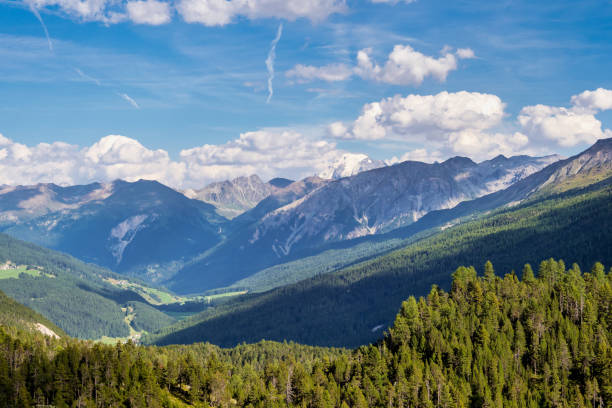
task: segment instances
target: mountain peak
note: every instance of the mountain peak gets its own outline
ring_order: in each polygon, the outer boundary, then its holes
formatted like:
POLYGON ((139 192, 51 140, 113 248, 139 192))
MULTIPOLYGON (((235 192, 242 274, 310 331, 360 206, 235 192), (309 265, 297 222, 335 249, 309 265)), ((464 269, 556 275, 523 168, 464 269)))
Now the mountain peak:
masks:
POLYGON ((364 171, 370 170, 386 166, 384 162, 379 160, 374 160, 364 154, 349 153, 345 153, 333 163, 328 166, 329 167, 317 175, 323 179, 333 179, 333 180, 352 176, 364 171))
POLYGON ((268 181, 268 184, 278 188, 284 188, 293 183, 295 181, 289 179, 277 177, 272 179, 268 181))
POLYGON ((459 168, 476 166, 477 165, 474 161, 467 157, 460 156, 457 156, 450 158, 440 164, 448 167, 459 168))

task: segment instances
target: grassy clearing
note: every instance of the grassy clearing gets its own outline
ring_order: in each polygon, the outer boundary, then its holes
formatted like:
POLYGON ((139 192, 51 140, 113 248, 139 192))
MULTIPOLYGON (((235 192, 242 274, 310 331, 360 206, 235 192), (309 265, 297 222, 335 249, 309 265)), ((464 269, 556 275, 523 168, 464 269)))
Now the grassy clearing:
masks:
POLYGON ((8 279, 13 278, 18 279, 20 274, 23 273, 36 277, 41 276, 41 272, 37 270, 27 269, 27 266, 23 265, 13 269, 6 269, 0 270, 0 279, 8 279))
POLYGON ((183 303, 191 299, 182 297, 171 294, 168 292, 124 280, 119 280, 111 278, 106 278, 105 281, 119 288, 131 290, 139 294, 152 305, 161 305, 177 303, 183 303))

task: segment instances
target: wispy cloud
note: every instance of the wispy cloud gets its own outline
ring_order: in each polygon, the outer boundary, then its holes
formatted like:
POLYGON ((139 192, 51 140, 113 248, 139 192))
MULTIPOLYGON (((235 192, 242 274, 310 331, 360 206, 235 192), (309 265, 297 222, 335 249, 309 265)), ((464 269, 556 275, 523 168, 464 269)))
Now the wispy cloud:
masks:
POLYGON ((274 70, 274 66, 276 55, 276 47, 281 37, 283 28, 283 24, 281 23, 278 28, 276 36, 272 42, 271 41, 271 46, 269 51, 268 56, 265 62, 267 68, 268 74, 268 95, 266 103, 269 103, 272 97, 274 92, 273 87, 273 81, 275 73, 274 70))
POLYGON ((47 39, 48 45, 50 51, 53 52, 53 45, 47 28, 40 14, 37 9, 32 3, 28 2, 28 6, 31 11, 39 21, 43 29, 47 39))
POLYGON ((81 70, 78 68, 74 68, 75 72, 82 78, 86 80, 94 83, 99 86, 102 86, 101 81, 86 74, 81 70))
POLYGON ((136 101, 128 95, 126 93, 122 93, 118 92, 117 94, 126 101, 131 104, 134 108, 139 109, 140 109, 140 107, 136 101))

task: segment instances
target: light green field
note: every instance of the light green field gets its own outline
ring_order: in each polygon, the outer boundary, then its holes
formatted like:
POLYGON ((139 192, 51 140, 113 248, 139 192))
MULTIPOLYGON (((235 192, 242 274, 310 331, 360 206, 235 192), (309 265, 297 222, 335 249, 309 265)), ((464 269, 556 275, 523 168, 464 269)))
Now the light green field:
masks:
POLYGON ((162 290, 157 289, 145 286, 125 280, 119 280, 108 278, 104 280, 119 288, 132 290, 139 294, 152 305, 159 305, 177 303, 182 303, 190 299, 187 298, 176 296, 162 290))
POLYGON ((15 269, 0 270, 0 279, 8 279, 13 278, 18 279, 20 274, 23 273, 36 277, 41 276, 41 272, 37 270, 28 270, 26 266, 20 266, 15 269))

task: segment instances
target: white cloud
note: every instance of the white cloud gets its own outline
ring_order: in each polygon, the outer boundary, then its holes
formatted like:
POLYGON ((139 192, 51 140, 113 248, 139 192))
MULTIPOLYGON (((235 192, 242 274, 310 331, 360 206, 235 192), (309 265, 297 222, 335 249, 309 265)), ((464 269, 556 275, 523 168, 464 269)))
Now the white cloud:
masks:
POLYGON ((284 74, 289 78, 293 78, 298 82, 303 83, 315 80, 321 80, 329 82, 342 81, 351 77, 353 73, 350 67, 344 64, 332 64, 320 67, 308 66, 299 64, 284 74))
POLYGON ((150 150, 135 140, 124 136, 110 135, 101 139, 90 147, 82 150, 82 169, 87 173, 80 175, 87 177, 92 181, 97 180, 109 181, 117 179, 132 181, 144 179, 158 180, 165 184, 176 186, 181 184, 185 175, 185 164, 172 161, 166 151, 160 149, 156 150, 150 150))
POLYGON ((343 138, 347 135, 348 131, 347 127, 341 122, 334 122, 328 126, 328 132, 332 137, 337 138, 343 138))
POLYGON ((416 161, 428 163, 438 162, 444 159, 439 151, 435 151, 431 152, 424 148, 420 148, 407 152, 398 158, 395 156, 385 162, 390 165, 410 160, 411 161, 416 161))
POLYGON ((387 137, 404 140, 417 139, 424 137, 436 140, 442 140, 447 137, 450 132, 458 132, 471 129, 481 130, 490 128, 500 123, 504 114, 504 104, 499 97, 494 95, 463 91, 455 93, 449 93, 445 91, 435 95, 409 95, 405 97, 397 96, 386 98, 378 102, 366 104, 362 109, 361 115, 355 120, 347 133, 340 137, 347 138, 369 140, 387 137))
POLYGON ((473 50, 469 48, 459 48, 461 49, 457 49, 456 54, 460 59, 471 59, 476 58, 475 54, 473 50))
POLYGON ((457 69, 457 59, 474 58, 474 52, 469 49, 459 49, 456 54, 445 48, 442 52, 442 56, 436 58, 420 53, 408 45, 396 45, 384 65, 380 66, 371 59, 372 49, 365 49, 358 52, 355 73, 363 78, 396 85, 420 85, 426 77, 430 76, 435 78, 441 82, 445 81, 449 72, 457 69))
POLYGON ((160 25, 168 23, 171 21, 171 15, 170 6, 168 3, 155 0, 146 0, 142 1, 131 1, 126 4, 126 8, 129 18, 135 23, 139 24, 160 25))
POLYGON ((410 145, 413 149, 399 158, 395 157, 389 162, 408 159, 431 161, 454 155, 465 155, 477 160, 490 158, 495 155, 538 154, 554 153, 558 147, 565 148, 572 147, 582 143, 591 144, 599 139, 612 137, 612 130, 602 128, 602 124, 595 116, 598 112, 612 109, 612 91, 600 88, 594 91, 586 91, 572 97, 572 106, 568 108, 542 105, 526 106, 520 112, 516 121, 505 121, 505 104, 496 95, 462 91, 454 93, 442 92, 436 95, 420 95, 396 96, 364 105, 360 115, 352 122, 334 122, 328 126, 328 135, 334 138, 372 141, 383 140, 410 145))
POLYGON ((108 24, 115 23, 125 20, 125 15, 121 12, 121 8, 117 6, 117 2, 112 0, 32 0, 29 2, 39 9, 46 7, 56 7, 68 16, 84 21, 100 21, 108 24))
POLYGON ((178 160, 172 160, 166 151, 149 149, 136 140, 120 135, 105 136, 89 147, 82 147, 61 142, 46 143, 30 146, 15 142, 0 134, 0 185, 22 185, 51 182, 63 185, 83 184, 98 181, 104 182, 120 179, 131 181, 142 179, 156 180, 175 188, 200 188, 209 182, 223 180, 246 175, 257 174, 264 178, 280 176, 299 178, 319 173, 347 152, 339 150, 333 142, 309 139, 297 132, 281 130, 264 130, 241 134, 239 138, 220 145, 205 145, 181 151, 178 160))
POLYGON ((594 143, 597 139, 606 137, 601 127, 601 122, 591 113, 578 111, 561 107, 554 107, 542 105, 524 107, 518 117, 518 121, 525 132, 535 138, 545 139, 556 142, 560 145, 565 147, 574 146, 580 143, 594 143))
POLYGON ((571 101, 574 106, 595 111, 612 110, 612 90, 608 90, 603 88, 599 88, 594 91, 587 90, 578 95, 572 96, 571 101))
POLYGON ((542 143, 553 141, 564 147, 569 147, 584 143, 593 143, 598 139, 612 137, 612 131, 608 129, 602 129, 602 124, 594 115, 599 112, 612 109, 612 91, 600 88, 594 91, 585 91, 580 94, 572 96, 571 100, 572 106, 568 108, 543 105, 526 106, 521 111, 517 119, 523 131, 533 139, 542 143))
POLYGON ((173 3, 156 0, 138 0, 125 2, 120 0, 25 0, 42 24, 42 20, 37 14, 39 9, 47 7, 59 9, 66 16, 82 21, 97 21, 107 24, 114 24, 129 20, 137 24, 160 25, 170 23, 174 8, 187 23, 198 23, 208 26, 223 26, 231 23, 240 17, 252 19, 269 18, 285 19, 291 21, 302 18, 317 22, 323 21, 332 14, 341 13, 347 10, 346 0, 179 0, 173 3))
POLYGON ((256 173, 263 178, 268 178, 280 175, 287 177, 301 177, 318 173, 322 171, 332 162, 338 159, 344 153, 336 148, 335 143, 321 140, 311 140, 296 132, 290 131, 265 131, 260 131, 244 133, 237 139, 228 142, 222 145, 207 145, 185 150, 180 153, 181 159, 187 166, 188 179, 186 183, 190 185, 198 184, 196 180, 204 175, 208 178, 218 180, 256 173))
POLYGON ((203 24, 207 26, 222 26, 230 23, 237 17, 241 16, 253 19, 262 18, 278 18, 292 21, 301 18, 309 19, 314 22, 322 21, 332 14, 342 12, 346 10, 345 0, 179 0, 177 4, 177 10, 186 22, 203 24))
POLYGON ((0 184, 12 185, 51 182, 63 185, 81 184, 96 181, 111 181, 119 178, 131 181, 141 179, 154 179, 169 185, 180 185, 184 177, 185 164, 178 162, 172 162, 165 151, 147 149, 135 140, 123 136, 111 135, 104 137, 90 147, 83 148, 62 142, 42 143, 35 146, 28 146, 15 142, 0 135, 0 155, 0 184))
POLYGON ((500 125, 504 117, 505 104, 495 95, 463 91, 455 93, 442 92, 435 95, 409 95, 405 97, 397 96, 366 104, 362 109, 361 115, 354 121, 348 124, 337 122, 330 125, 327 134, 337 138, 367 140, 392 140, 419 146, 400 157, 393 158, 390 162, 407 160, 434 161, 454 155, 465 155, 477 160, 491 157, 491 155, 503 154, 510 155, 527 152, 529 139, 526 135, 519 132, 511 133, 494 132, 491 130, 500 125))
POLYGON ((451 47, 444 47, 439 58, 431 57, 416 51, 410 45, 396 45, 383 66, 378 65, 371 59, 372 49, 364 49, 358 52, 356 66, 351 68, 345 64, 332 64, 318 67, 299 64, 285 73, 288 78, 296 78, 297 82, 309 82, 314 80, 337 81, 347 80, 354 74, 364 79, 396 85, 420 85, 426 77, 433 77, 442 82, 445 81, 449 72, 457 69, 457 59, 464 59, 475 58, 474 51, 468 48, 458 49, 454 54, 451 47))

